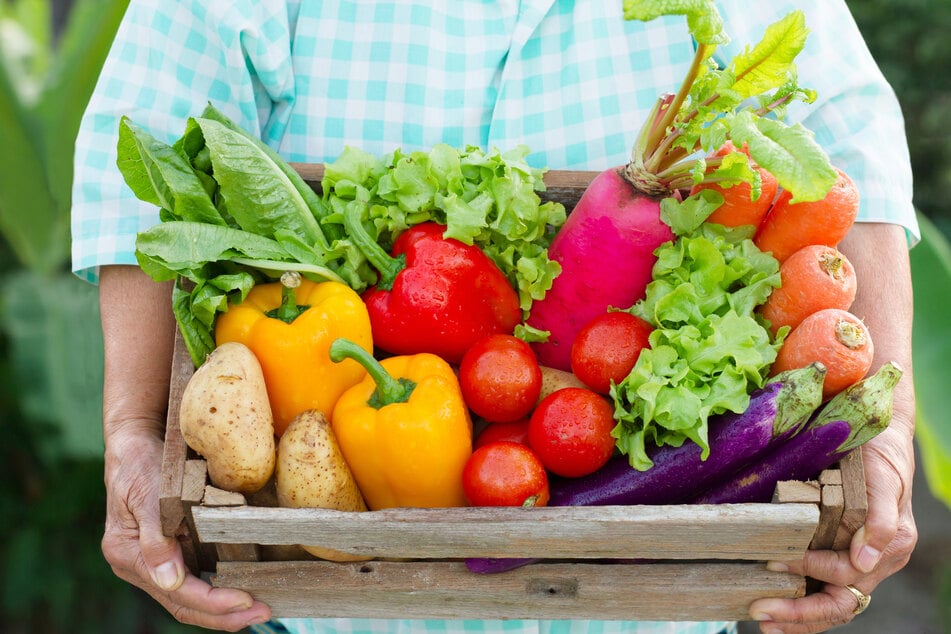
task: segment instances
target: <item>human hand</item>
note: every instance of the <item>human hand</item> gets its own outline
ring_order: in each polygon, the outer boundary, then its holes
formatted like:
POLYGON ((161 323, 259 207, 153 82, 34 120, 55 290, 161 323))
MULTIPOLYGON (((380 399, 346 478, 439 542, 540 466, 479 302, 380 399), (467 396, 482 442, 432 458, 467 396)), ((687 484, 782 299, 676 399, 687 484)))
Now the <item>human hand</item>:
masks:
POLYGON ((145 425, 133 430, 131 423, 119 434, 113 434, 107 443, 105 479, 107 490, 107 516, 102 546, 103 554, 117 576, 143 590, 157 601, 180 622, 217 630, 236 631, 270 619, 270 608, 245 592, 233 589, 215 588, 189 572, 185 566, 181 549, 175 538, 163 536, 159 511, 159 486, 163 445, 160 435, 145 425))
POLYGON ((760 622, 760 628, 763 633, 810 634, 849 622, 858 616, 858 598, 846 586, 851 586, 868 597, 882 581, 906 566, 917 541, 917 532, 911 505, 914 459, 910 420, 894 420, 901 415, 897 410, 888 429, 862 447, 867 486, 868 512, 865 524, 856 532, 847 551, 811 550, 799 562, 770 562, 766 567, 779 571, 784 570, 825 582, 819 591, 798 599, 760 599, 750 606, 751 617, 760 622))

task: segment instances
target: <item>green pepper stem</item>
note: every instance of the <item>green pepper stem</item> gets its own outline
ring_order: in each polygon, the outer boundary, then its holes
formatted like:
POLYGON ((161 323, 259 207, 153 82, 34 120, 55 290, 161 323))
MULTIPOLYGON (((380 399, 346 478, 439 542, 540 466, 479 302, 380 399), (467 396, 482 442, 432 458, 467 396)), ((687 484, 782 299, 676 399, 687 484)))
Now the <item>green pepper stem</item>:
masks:
POLYGON ((333 341, 329 349, 329 357, 336 363, 348 358, 354 360, 363 366, 376 383, 376 389, 368 404, 377 410, 394 403, 400 403, 408 401, 417 384, 411 380, 403 377, 396 379, 368 352, 353 341, 343 338, 338 338, 333 341))
POLYGON ((391 257, 364 228, 360 219, 359 208, 354 205, 349 205, 342 215, 345 229, 351 240, 378 272, 379 278, 377 288, 383 290, 390 290, 397 275, 406 267, 405 256, 391 257))
POLYGON ((281 305, 274 311, 273 316, 278 319, 287 323, 293 322, 306 308, 297 305, 296 298, 295 289, 299 287, 301 282, 301 275, 296 271, 285 271, 280 278, 282 297, 281 305))

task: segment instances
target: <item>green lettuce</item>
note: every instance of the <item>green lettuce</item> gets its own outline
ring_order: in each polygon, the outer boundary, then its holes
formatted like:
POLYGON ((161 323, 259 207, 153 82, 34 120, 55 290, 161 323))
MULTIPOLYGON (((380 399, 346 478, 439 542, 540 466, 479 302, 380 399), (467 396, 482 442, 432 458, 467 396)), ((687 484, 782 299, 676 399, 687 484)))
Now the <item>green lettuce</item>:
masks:
POLYGON ((383 246, 391 245, 398 234, 409 226, 430 220, 446 226, 445 237, 479 246, 500 268, 518 291, 523 311, 527 312, 534 300, 543 298, 561 267, 548 258, 548 247, 555 231, 565 222, 566 212, 561 203, 540 201, 538 192, 544 191, 543 170, 532 168, 525 159, 529 151, 524 145, 503 153, 496 149, 487 151, 471 146, 459 150, 444 144, 438 144, 428 151, 396 152, 384 158, 348 146, 337 160, 326 165, 322 181, 323 201, 332 210, 324 222, 343 226, 343 214, 359 214, 372 236, 383 246))
POLYGON ((729 41, 713 0, 624 0, 625 19, 651 20, 666 15, 683 15, 696 44, 694 58, 676 94, 661 95, 637 137, 627 172, 631 181, 651 185, 643 191, 662 198, 661 217, 678 238, 655 251, 658 258, 645 297, 628 310, 656 326, 650 337, 651 348, 642 352, 630 374, 611 389, 617 423, 613 432, 618 446, 637 470, 653 466, 647 452, 653 446, 679 446, 688 440, 700 446, 702 458, 708 457, 707 424, 711 415, 746 411, 751 391, 762 385, 788 329, 782 329, 773 337, 754 311, 780 283, 777 260, 757 249, 752 240, 753 226, 731 230, 705 221, 725 199, 720 193, 705 189, 682 200, 674 194, 711 181, 727 187, 749 182, 753 199, 763 193, 757 166, 767 169, 797 202, 824 198, 836 180, 837 173, 807 127, 781 121, 790 103, 815 101, 815 91, 798 86, 795 59, 805 46, 808 33, 803 12, 796 9, 767 28, 760 42, 746 48, 722 68, 713 57, 717 47, 729 41))
POLYGON ((679 446, 688 439, 700 446, 702 459, 708 457, 707 423, 710 416, 728 411, 743 412, 748 407, 750 390, 763 385, 786 331, 774 338, 754 311, 780 283, 778 261, 752 244, 750 227, 730 229, 714 224, 702 224, 697 230, 659 247, 652 280, 644 298, 628 311, 655 325, 650 337, 651 348, 643 350, 630 374, 611 389, 617 423, 613 433, 620 451, 627 455, 633 467, 643 471, 653 466, 646 450, 652 446, 679 446))

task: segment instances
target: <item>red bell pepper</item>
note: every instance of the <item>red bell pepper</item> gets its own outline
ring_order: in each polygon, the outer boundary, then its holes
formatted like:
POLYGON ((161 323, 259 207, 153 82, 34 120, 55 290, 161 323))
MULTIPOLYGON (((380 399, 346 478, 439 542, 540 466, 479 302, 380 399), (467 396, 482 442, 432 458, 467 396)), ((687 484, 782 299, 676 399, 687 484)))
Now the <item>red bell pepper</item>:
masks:
POLYGON ((496 264, 478 246, 465 244, 455 239, 442 237, 446 227, 433 221, 412 226, 398 236, 389 255, 367 232, 353 215, 345 214, 345 225, 350 238, 379 272, 379 282, 362 294, 370 316, 374 343, 383 350, 395 354, 434 353, 453 363, 458 363, 467 349, 480 338, 497 333, 511 334, 523 318, 518 297, 513 286, 496 264))

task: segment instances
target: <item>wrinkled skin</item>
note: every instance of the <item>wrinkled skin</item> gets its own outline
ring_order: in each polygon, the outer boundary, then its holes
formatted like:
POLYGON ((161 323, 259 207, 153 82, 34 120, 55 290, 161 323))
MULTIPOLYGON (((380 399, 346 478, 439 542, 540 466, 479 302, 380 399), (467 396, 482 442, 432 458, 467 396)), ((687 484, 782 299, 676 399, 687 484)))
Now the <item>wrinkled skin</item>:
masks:
POLYGON ((212 629, 238 631, 253 623, 265 622, 270 616, 269 608, 242 591, 213 587, 187 571, 177 540, 162 535, 159 511, 159 490, 172 344, 175 326, 170 309, 170 285, 154 283, 136 267, 116 266, 103 268, 100 284, 100 304, 105 346, 104 423, 107 514, 101 550, 117 576, 147 592, 180 622, 212 629))
POLYGON ((858 294, 850 311, 865 320, 877 348, 872 371, 887 361, 896 360, 905 371, 895 393, 893 417, 888 429, 862 447, 868 495, 868 512, 865 525, 856 532, 848 551, 809 551, 801 562, 769 562, 770 569, 786 570, 825 582, 820 591, 798 599, 760 599, 750 606, 750 615, 765 633, 806 634, 821 632, 862 617, 853 615, 858 600, 844 587, 847 583, 873 598, 875 588, 886 578, 902 569, 908 562, 918 539, 917 529, 912 513, 912 482, 915 468, 913 442, 915 406, 911 356, 912 296, 907 246, 904 230, 896 225, 857 224, 839 247, 854 265, 858 280, 858 294))

